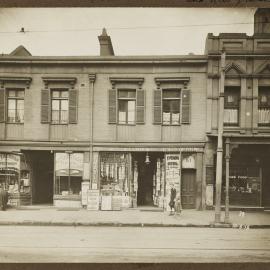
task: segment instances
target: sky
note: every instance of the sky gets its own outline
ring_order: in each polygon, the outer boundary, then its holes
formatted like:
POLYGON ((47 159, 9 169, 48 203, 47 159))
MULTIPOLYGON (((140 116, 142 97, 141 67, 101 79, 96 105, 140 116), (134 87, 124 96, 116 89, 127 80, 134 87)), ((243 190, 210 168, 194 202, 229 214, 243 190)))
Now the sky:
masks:
POLYGON ((184 55, 190 53, 203 54, 207 33, 219 34, 228 32, 253 34, 253 27, 255 8, 1 8, 0 13, 0 53, 8 54, 21 44, 34 56, 66 56, 99 55, 99 46, 98 37, 101 33, 104 26, 111 38, 115 54, 120 56, 129 55, 184 55), (23 26, 25 33, 19 32, 23 26))

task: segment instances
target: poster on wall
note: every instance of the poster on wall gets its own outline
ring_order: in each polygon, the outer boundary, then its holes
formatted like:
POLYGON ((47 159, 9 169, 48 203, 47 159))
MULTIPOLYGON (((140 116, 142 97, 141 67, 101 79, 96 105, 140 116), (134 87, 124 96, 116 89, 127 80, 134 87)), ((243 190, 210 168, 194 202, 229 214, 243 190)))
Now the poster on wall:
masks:
POLYGON ((169 205, 170 197, 170 191, 173 184, 177 194, 180 194, 180 171, 181 165, 180 160, 180 153, 178 154, 166 154, 165 162, 166 178, 166 201, 164 206, 167 210, 168 212, 170 209, 169 205))

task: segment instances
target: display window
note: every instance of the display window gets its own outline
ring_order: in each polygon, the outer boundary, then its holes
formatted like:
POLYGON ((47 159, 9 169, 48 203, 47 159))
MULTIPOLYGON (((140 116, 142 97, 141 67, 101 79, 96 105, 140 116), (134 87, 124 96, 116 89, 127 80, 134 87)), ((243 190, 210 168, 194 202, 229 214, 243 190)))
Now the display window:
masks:
POLYGON ((6 190, 10 193, 19 193, 19 184, 20 168, 20 156, 11 154, 0 154, 0 182, 1 184, 4 188, 6 190))
POLYGON ((83 153, 56 153, 55 156, 55 195, 77 195, 81 194, 81 187, 83 171, 83 153))
POLYGON ((102 195, 128 195, 129 191, 128 170, 129 166, 128 159, 128 153, 113 153, 103 152, 100 156, 100 187, 102 195))
MULTIPOLYGON (((235 166, 230 168, 229 185, 229 195, 230 205, 256 206, 261 206, 261 186, 260 167, 249 167, 235 166)), ((223 180, 223 201, 225 197, 225 180, 223 180)))

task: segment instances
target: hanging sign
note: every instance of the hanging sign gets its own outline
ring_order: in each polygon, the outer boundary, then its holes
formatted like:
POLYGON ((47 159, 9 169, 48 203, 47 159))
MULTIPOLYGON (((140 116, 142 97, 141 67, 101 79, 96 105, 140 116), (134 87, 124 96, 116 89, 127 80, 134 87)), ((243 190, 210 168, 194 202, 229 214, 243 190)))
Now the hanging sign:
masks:
POLYGON ((194 155, 190 154, 191 155, 185 156, 182 160, 182 167, 183 169, 188 168, 196 169, 195 168, 195 159, 194 155))

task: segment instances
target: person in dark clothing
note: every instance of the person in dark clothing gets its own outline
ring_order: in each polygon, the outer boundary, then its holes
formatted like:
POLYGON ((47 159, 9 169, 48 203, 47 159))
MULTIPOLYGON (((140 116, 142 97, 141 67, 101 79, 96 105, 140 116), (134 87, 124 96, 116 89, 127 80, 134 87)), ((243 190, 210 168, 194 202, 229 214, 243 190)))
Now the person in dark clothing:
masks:
POLYGON ((173 209, 175 214, 175 204, 176 194, 176 190, 173 184, 170 192, 170 200, 169 204, 171 211, 170 210, 170 215, 173 215, 173 209))
POLYGON ((7 207, 8 197, 8 195, 7 190, 6 192, 2 186, 1 184, 0 187, 0 210, 5 211, 7 207))

